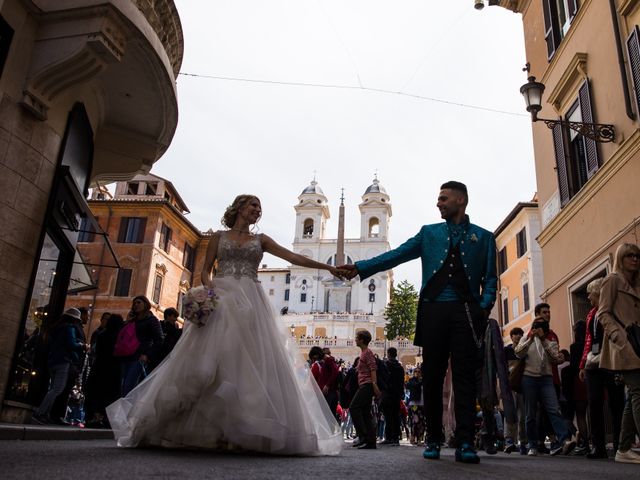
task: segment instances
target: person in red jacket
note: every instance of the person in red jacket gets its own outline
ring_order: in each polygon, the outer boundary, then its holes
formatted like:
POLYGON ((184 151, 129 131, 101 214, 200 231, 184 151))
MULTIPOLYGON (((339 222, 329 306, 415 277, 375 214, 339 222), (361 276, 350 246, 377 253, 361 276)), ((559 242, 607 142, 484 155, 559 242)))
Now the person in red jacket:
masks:
POLYGON ((338 383, 339 368, 329 348, 320 349, 322 348, 315 346, 309 351, 309 357, 313 362, 311 366, 311 371, 319 387, 323 394, 332 413, 339 422, 340 420, 336 413, 338 404, 338 392, 339 388, 338 383))

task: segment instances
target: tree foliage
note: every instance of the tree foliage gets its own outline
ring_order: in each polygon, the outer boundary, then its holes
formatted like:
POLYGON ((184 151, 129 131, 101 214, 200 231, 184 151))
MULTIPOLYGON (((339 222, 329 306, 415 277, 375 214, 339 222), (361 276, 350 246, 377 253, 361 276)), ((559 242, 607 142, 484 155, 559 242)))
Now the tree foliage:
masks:
POLYGON ((392 288, 390 301, 385 310, 384 316, 386 320, 386 332, 387 339, 392 340, 399 336, 412 339, 415 332, 416 315, 417 313, 418 293, 413 286, 406 279, 398 284, 398 286, 392 288))

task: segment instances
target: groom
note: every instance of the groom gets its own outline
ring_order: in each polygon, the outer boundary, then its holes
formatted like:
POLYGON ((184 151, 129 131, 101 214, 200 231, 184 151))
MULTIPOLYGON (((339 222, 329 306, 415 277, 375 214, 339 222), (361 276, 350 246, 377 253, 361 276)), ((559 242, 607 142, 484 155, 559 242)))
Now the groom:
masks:
POLYGON ((427 429, 427 439, 423 457, 427 459, 439 459, 443 433, 442 423, 443 405, 443 384, 450 357, 453 379, 456 426, 455 436, 457 447, 455 461, 466 463, 479 463, 480 459, 473 448, 476 395, 475 372, 487 319, 495 300, 497 280, 496 273, 496 246, 493 234, 471 223, 465 212, 468 201, 467 187, 459 182, 451 181, 442 185, 436 204, 445 222, 423 226, 417 235, 395 249, 370 259, 339 267, 351 278, 359 274, 361 281, 378 272, 390 269, 402 263, 420 257, 422 264, 422 285, 419 300, 414 344, 423 348, 422 368, 425 410, 427 429))

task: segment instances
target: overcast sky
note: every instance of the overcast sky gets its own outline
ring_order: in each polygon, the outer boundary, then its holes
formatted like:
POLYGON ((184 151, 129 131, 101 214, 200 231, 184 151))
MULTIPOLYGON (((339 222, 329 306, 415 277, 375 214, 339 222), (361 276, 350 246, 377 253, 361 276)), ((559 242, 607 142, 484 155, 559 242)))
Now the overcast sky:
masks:
MULTIPOLYGON (((331 239, 336 236, 340 187, 345 187, 346 238, 359 237, 359 212, 357 206, 375 173, 391 197, 393 216, 389 227, 392 249, 416 233, 421 225, 440 221, 435 204, 441 182, 453 179, 465 182, 469 187, 471 221, 493 231, 518 201, 529 201, 535 193, 531 124, 518 89, 527 80, 522 68, 526 63, 521 16, 496 6, 474 11, 472 0, 176 0, 184 33, 184 58, 181 73, 249 80, 228 80, 180 75, 178 81, 180 121, 171 146, 151 171, 172 181, 191 210, 190 219, 201 230, 219 229, 222 212, 238 193, 254 193, 262 199, 263 214, 259 229, 290 249, 294 236, 296 198, 315 175, 328 198, 332 217, 327 229, 331 239), (261 83, 254 80, 352 87, 344 88, 261 83), (357 87, 399 92, 429 99, 362 89, 357 87), (507 112, 503 113, 455 105, 464 104, 507 112)), ((406 279, 420 286, 419 260, 394 269, 396 282, 406 279)), ((283 261, 267 256, 269 266, 285 265, 283 261)))

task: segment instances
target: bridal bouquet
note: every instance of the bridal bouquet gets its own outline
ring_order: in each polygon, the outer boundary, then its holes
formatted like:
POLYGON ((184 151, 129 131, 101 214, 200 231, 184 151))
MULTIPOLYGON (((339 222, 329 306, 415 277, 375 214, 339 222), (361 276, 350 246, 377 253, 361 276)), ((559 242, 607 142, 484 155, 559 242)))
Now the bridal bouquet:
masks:
POLYGON ((200 285, 187 291, 183 301, 184 315, 185 319, 199 326, 205 325, 209 315, 216 307, 216 298, 213 290, 200 285))

